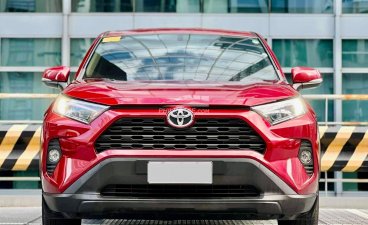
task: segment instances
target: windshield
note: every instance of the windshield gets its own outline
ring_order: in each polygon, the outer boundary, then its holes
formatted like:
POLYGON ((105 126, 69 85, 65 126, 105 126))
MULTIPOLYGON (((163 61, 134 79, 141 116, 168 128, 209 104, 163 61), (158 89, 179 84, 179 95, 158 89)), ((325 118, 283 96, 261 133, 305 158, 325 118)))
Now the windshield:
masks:
POLYGON ((103 38, 101 42, 96 49, 86 69, 84 79, 89 78, 103 78, 127 81, 146 80, 169 80, 182 81, 189 80, 198 81, 233 82, 245 82, 251 80, 255 80, 274 81, 279 79, 267 53, 264 49, 258 38, 250 37, 239 37, 215 35, 185 34, 151 34, 149 35, 142 35, 111 37, 103 38))

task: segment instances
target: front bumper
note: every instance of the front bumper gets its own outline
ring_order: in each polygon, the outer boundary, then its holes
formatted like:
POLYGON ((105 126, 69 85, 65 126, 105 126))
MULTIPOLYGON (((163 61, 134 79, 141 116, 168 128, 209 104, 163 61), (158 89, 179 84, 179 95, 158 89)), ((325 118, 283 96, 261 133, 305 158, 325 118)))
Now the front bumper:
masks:
POLYGON ((135 158, 143 160, 145 158, 168 158, 185 159, 190 158, 198 160, 205 158, 252 159, 262 164, 284 181, 298 194, 305 195, 315 193, 318 189, 319 157, 317 127, 312 114, 308 113, 302 116, 271 127, 261 116, 254 112, 244 109, 212 109, 208 112, 196 111, 196 118, 240 118, 250 125, 266 142, 266 148, 264 154, 247 149, 237 150, 194 150, 188 149, 184 151, 172 149, 165 150, 161 149, 148 150, 138 149, 110 149, 97 153, 95 149, 96 139, 116 121, 122 118, 163 118, 167 115, 156 108, 145 108, 143 109, 112 109, 105 112, 90 124, 85 124, 63 117, 51 112, 46 115, 43 127, 40 171, 42 182, 42 187, 45 192, 59 194, 64 192, 87 172, 109 158, 120 158, 124 159, 135 158), (312 144, 315 164, 314 173, 311 177, 307 174, 298 157, 301 140, 309 140, 312 144), (49 142, 54 139, 59 140, 62 153, 62 157, 53 174, 47 174, 46 169, 46 157, 49 142))
POLYGON ((260 193, 258 197, 238 198, 158 198, 140 198, 101 196, 101 190, 108 184, 147 184, 147 171, 144 166, 149 161, 155 160, 160 161, 178 160, 179 159, 157 158, 111 158, 102 161, 81 177, 61 194, 47 193, 43 194, 44 199, 51 210, 64 213, 68 217, 92 218, 96 217, 151 218, 212 218, 259 218, 268 219, 275 218, 290 219, 311 209, 318 194, 299 195, 271 171, 257 161, 249 159, 203 158, 199 159, 187 158, 179 161, 212 161, 214 166, 213 171, 213 185, 228 185, 237 184, 254 186, 260 193))

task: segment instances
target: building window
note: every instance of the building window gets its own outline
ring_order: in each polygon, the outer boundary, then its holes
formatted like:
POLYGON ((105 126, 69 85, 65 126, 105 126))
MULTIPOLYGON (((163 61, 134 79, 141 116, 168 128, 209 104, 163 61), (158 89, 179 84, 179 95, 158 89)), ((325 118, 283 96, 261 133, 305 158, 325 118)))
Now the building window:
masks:
POLYGON ((72 0, 72 12, 151 12, 186 13, 198 13, 202 12, 207 13, 278 13, 333 13, 334 0, 72 0))
POLYGON ((70 65, 73 66, 79 66, 82 60, 92 43, 94 39, 90 38, 86 38, 82 39, 83 38, 80 38, 76 39, 72 39, 71 42, 71 47, 70 51, 71 55, 70 60, 71 60, 70 65))
POLYGON ((0 12, 62 12, 62 0, 0 0, 0 12))
MULTIPOLYGON (((302 89, 300 94, 304 95, 329 94, 333 94, 334 89, 333 88, 333 74, 327 73, 326 74, 322 74, 323 80, 322 84, 316 88, 310 89, 302 89)), ((321 122, 327 121, 326 120, 326 105, 325 100, 308 100, 315 111, 317 115, 317 120, 321 122)), ((328 121, 333 121, 334 119, 334 108, 333 101, 330 100, 328 103, 328 121)), ((290 84, 292 80, 290 72, 286 74, 286 77, 290 84)))
POLYGON ((333 40, 308 40, 304 39, 296 40, 282 40, 274 39, 272 45, 275 53, 280 61, 281 65, 284 67, 307 66, 310 67, 333 67, 333 40))
POLYGON ((133 1, 135 0, 72 0, 72 12, 133 12, 133 1))
MULTIPOLYGON (((364 100, 350 100, 346 101, 342 101, 343 121, 354 121, 367 122, 368 120, 367 107, 368 109, 368 101, 364 100)), ((344 73, 342 79, 343 77, 342 88, 343 94, 366 94, 368 89, 368 74, 354 74, 344 73)))
MULTIPOLYGON (((50 104, 52 100, 50 99, 0 99, 0 120, 42 120, 44 112, 50 104)), ((42 84, 41 79, 41 73, 25 72, 0 72, 0 93, 58 93, 58 90, 49 88, 42 84)))
POLYGON ((203 9, 205 13, 268 13, 268 0, 230 0, 226 1, 218 0, 204 0, 203 5, 203 9))
POLYGON ((135 8, 136 12, 161 12, 192 13, 199 13, 200 11, 200 0, 184 0, 186 1, 180 0, 158 0, 154 1, 150 0, 136 0, 135 3, 135 8))
POLYGON ((333 0, 271 0, 271 12, 274 13, 333 13, 333 0))
POLYGON ((342 12, 345 13, 368 13, 368 1, 364 0, 342 0, 342 12))
MULTIPOLYGON (((333 74, 322 74, 323 80, 322 84, 318 87, 313 89, 303 89, 301 92, 302 95, 306 95, 313 94, 313 95, 320 94, 333 94, 334 90, 333 85, 334 84, 333 79, 333 74)), ((315 111, 317 116, 317 120, 322 122, 326 121, 326 106, 325 100, 308 100, 315 111)), ((334 119, 334 106, 333 101, 329 100, 327 108, 328 114, 327 118, 329 119, 327 121, 333 121, 334 119)))
POLYGON ((61 64, 61 40, 52 38, 39 38, 35 39, 31 38, 3 38, 1 40, 1 51, 0 66, 55 66, 61 64))
POLYGON ((368 67, 368 40, 342 40, 342 63, 343 67, 368 67))

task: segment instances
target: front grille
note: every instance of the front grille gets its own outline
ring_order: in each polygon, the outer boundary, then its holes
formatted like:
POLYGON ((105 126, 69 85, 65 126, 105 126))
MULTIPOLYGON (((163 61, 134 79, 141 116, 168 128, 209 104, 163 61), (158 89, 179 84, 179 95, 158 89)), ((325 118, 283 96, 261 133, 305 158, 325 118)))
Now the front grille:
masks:
POLYGON ((247 123, 240 119, 197 119, 193 126, 182 129, 174 128, 166 124, 165 119, 161 118, 124 118, 117 121, 113 124, 99 137, 95 143, 95 148, 98 153, 109 149, 121 149, 128 150, 145 149, 150 150, 155 149, 200 150, 252 150, 263 153, 265 149, 265 144, 263 140, 247 123))
POLYGON ((161 184, 137 185, 124 185, 120 184, 118 185, 108 185, 102 189, 101 194, 102 196, 113 197, 121 197, 144 198, 227 198, 256 197, 260 195, 259 191, 255 187, 251 186, 243 185, 188 185, 190 184, 182 185, 161 184))

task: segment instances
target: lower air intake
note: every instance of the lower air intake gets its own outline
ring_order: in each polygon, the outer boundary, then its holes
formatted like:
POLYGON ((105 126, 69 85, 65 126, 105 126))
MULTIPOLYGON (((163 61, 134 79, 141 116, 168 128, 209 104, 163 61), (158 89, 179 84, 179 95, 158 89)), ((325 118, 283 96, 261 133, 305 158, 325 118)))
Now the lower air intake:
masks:
POLYGON ((120 185, 109 185, 102 189, 101 195, 105 196, 118 197, 146 198, 232 198, 255 197, 259 196, 260 194, 258 190, 255 187, 246 185, 175 185, 160 184, 156 185, 120 185))

